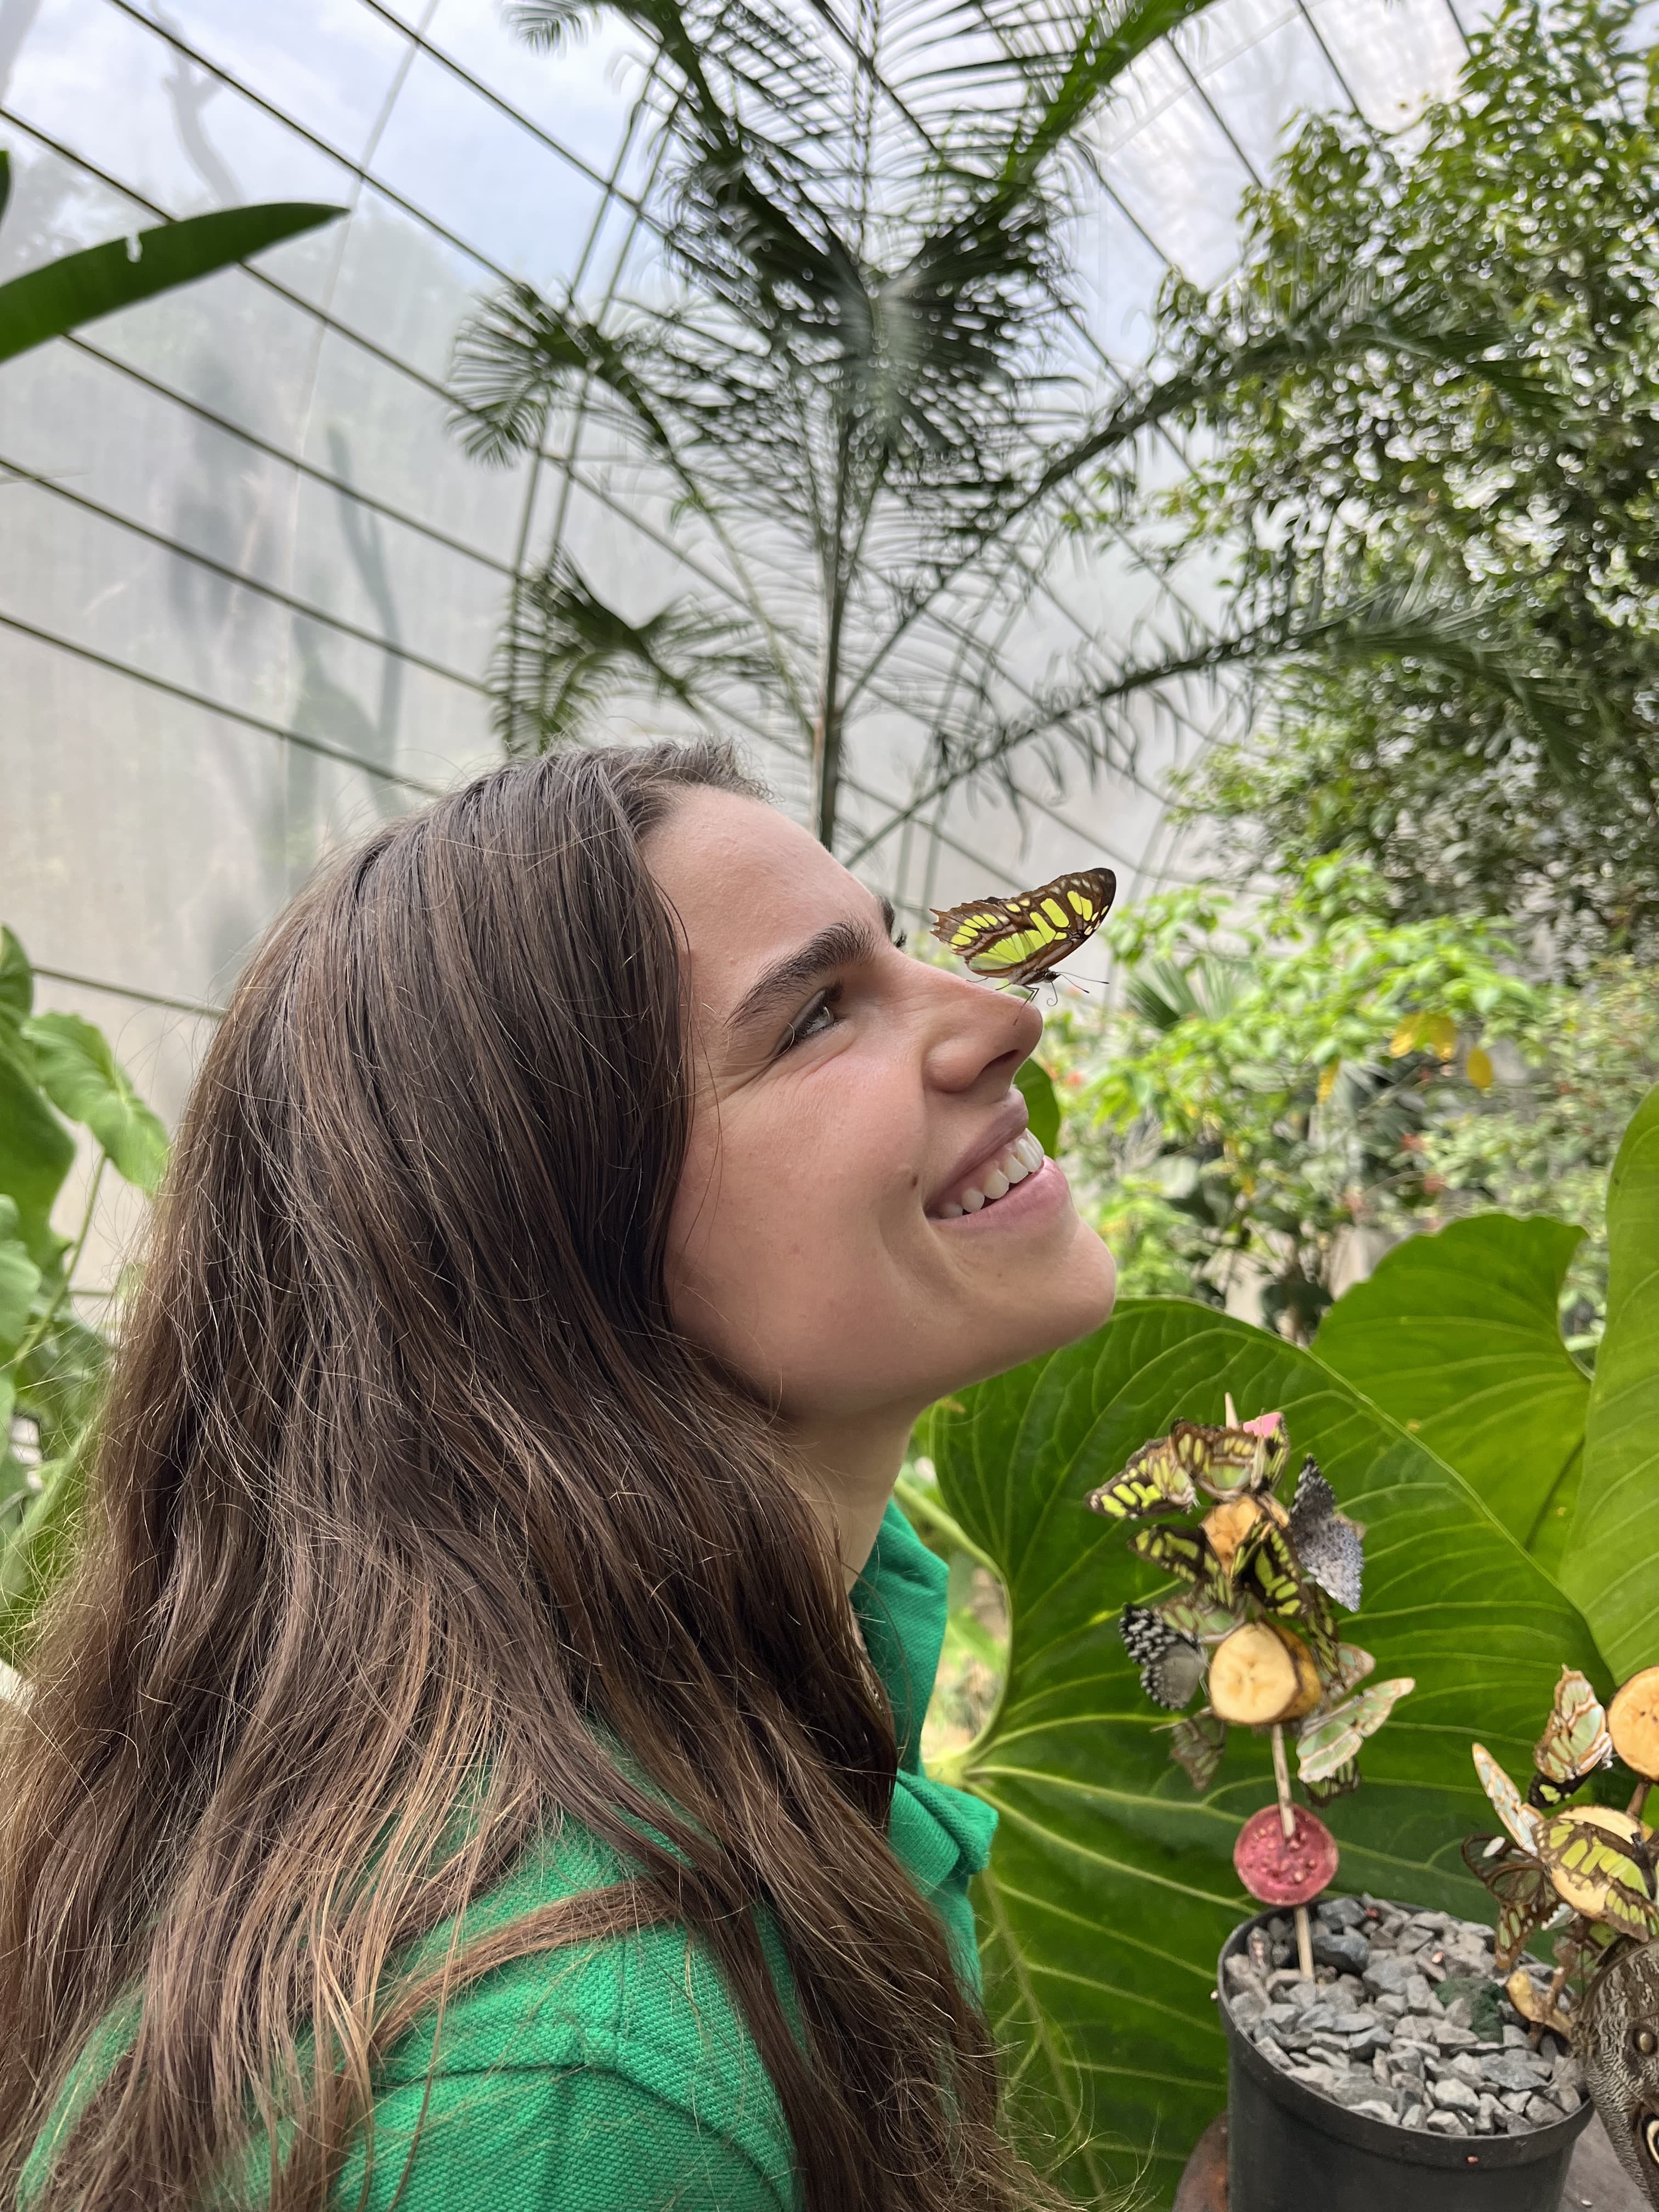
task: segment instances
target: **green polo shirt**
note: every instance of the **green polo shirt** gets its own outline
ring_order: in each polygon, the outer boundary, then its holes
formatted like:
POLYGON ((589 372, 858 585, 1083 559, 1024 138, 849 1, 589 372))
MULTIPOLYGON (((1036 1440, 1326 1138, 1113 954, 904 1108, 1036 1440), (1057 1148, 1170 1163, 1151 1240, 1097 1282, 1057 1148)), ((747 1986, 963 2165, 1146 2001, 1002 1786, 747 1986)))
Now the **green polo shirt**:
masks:
MULTIPOLYGON (((434 2049, 435 2019, 416 2026, 387 2057, 375 2077, 373 2171, 364 2211, 447 2212, 793 2212, 798 2201, 789 2134, 761 2058, 702 1941, 671 1924, 509 1961, 459 1990, 447 2004, 434 2049)), ((986 1864, 996 1814, 981 1802, 925 1776, 919 1740, 945 1635, 946 1570, 890 1504, 870 1560, 853 1594, 868 1650, 892 1703, 901 1754, 889 1834, 893 1850, 943 1923, 964 1980, 977 1991, 979 1970, 968 1879, 986 1864)), ((463 1941, 550 1901, 621 1880, 628 1869, 593 1838, 568 1824, 532 1847, 507 1879, 473 1901, 462 1916, 463 1941)), ((62 2130, 133 2031, 131 2006, 117 2009, 77 2071, 22 2173, 16 2204, 27 2212, 62 2130)), ((333 2191, 337 2206, 358 2206, 367 2159, 361 2131, 333 2191)), ((789 1969, 765 1914, 761 1931, 774 1974, 788 2001, 789 1969)), ((416 1947, 417 1960, 441 1958, 454 1929, 447 1922, 416 1947)))

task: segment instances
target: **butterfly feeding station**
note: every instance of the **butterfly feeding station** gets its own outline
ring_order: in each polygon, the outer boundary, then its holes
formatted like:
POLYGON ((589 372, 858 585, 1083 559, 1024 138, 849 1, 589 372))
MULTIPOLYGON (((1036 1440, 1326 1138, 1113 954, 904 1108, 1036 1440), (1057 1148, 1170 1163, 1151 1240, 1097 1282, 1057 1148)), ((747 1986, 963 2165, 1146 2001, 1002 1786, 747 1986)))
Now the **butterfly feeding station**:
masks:
POLYGON ((1524 1796, 1484 1746, 1472 1747, 1477 1774, 1502 1826, 1500 1834, 1473 1836, 1463 1844, 1464 1859, 1492 1895, 1497 1909, 1494 1964, 1510 2002, 1538 2034, 1553 2032, 1574 2050, 1615 2153, 1652 2204, 1659 2205, 1659 1837, 1642 1819, 1650 1790, 1659 1777, 1659 1668, 1648 1668, 1625 1682, 1605 1709, 1583 1674, 1564 1666, 1545 1730, 1534 1748, 1534 1772, 1524 1796), (1633 1783, 1626 1804, 1570 1803, 1617 1762, 1633 1783), (1554 1933, 1554 1972, 1524 1963, 1528 1945, 1545 1932, 1554 1933))
POLYGON ((1376 1664, 1370 1654, 1340 1638, 1335 1608, 1356 1609, 1360 1602, 1364 1528, 1343 1514, 1316 1459, 1305 1455, 1288 1507, 1278 1494, 1291 1453, 1281 1412, 1240 1421, 1230 1395, 1222 1428, 1183 1420, 1135 1452, 1117 1478, 1091 1492, 1088 1504, 1109 1518, 1135 1522, 1128 1548, 1182 1585, 1161 1601, 1124 1607, 1119 1628, 1149 1698, 1182 1717, 1170 1723, 1170 1754, 1200 1792, 1207 1789, 1219 1766, 1231 1726, 1271 1735, 1277 1801, 1247 1820, 1235 1845, 1234 1863, 1245 1889, 1263 1904, 1292 1910, 1300 1974, 1311 1982, 1315 1971, 1308 1907, 1335 1879, 1339 1847, 1315 1808, 1358 1787, 1358 1753, 1414 1682, 1403 1677, 1363 1687, 1376 1664), (1294 1802, 1291 1766, 1292 1751, 1307 1806, 1294 1802), (1188 1712, 1202 1689, 1205 1704, 1188 1712))

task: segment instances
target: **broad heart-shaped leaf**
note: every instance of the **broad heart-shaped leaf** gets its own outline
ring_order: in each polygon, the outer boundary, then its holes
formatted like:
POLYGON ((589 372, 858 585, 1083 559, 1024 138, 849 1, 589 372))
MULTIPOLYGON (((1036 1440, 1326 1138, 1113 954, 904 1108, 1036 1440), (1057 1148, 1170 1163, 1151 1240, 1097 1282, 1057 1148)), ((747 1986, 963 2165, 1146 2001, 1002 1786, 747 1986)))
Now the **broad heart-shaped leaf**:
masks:
POLYGON ((41 1088, 61 1113, 88 1127, 119 1174, 148 1194, 154 1194, 167 1160, 167 1139, 164 1126, 137 1093, 100 1030, 80 1017, 59 1012, 31 1017, 23 1025, 41 1088))
POLYGON ((1326 1314, 1316 1340, 1316 1354, 1464 1476, 1498 1519, 1553 1572, 1565 1549, 1580 1473, 1589 1380, 1562 1342, 1558 1316, 1559 1291, 1583 1230, 1553 1219, 1491 1213, 1453 1223, 1435 1235, 1410 1237, 1385 1255, 1371 1277, 1351 1288, 1326 1314))
POLYGON ((1613 1170, 1607 1209, 1609 1270, 1607 1327, 1598 1353, 1587 1416, 1584 1474, 1560 1580, 1582 1608, 1617 1680, 1659 1662, 1659 1088, 1646 1097, 1626 1133, 1613 1170))
POLYGON ((0 362, 103 315, 199 278, 336 218, 345 210, 316 204, 276 203, 228 210, 172 222, 59 258, 0 285, 0 362))
POLYGON ((56 1267, 65 1244, 50 1225, 52 1208, 75 1155, 75 1140, 51 1108, 37 1080, 28 1048, 15 1033, 10 1040, 0 1028, 0 1194, 14 1200, 19 1213, 19 1232, 34 1263, 46 1272, 56 1267))
POLYGON ((1469 1755, 1472 1736, 1522 1771, 1564 1662, 1606 1680, 1587 1627, 1567 1599, 1454 1472, 1310 1352, 1194 1302, 1130 1301, 1096 1337, 947 1400, 928 1417, 927 1441, 946 1506, 1005 1576, 1012 1610, 1010 1669, 1003 1701, 985 1734, 951 1764, 951 1775, 1000 1808, 998 1838, 978 1895, 992 2022, 1010 2046, 1014 2111, 1031 2130, 1092 2126, 1095 2142, 1069 2156, 1066 2180, 1088 2203, 1140 2165, 1166 2203, 1186 2154, 1225 2099, 1224 2045, 1211 1994, 1221 1942, 1250 1909, 1230 1857, 1241 1821, 1273 1797, 1268 1741, 1234 1729, 1215 1784, 1200 1798, 1169 1756, 1165 1715, 1145 1699, 1114 1624, 1121 1603, 1158 1588, 1157 1572, 1128 1553, 1123 1528, 1089 1513, 1085 1496, 1178 1417, 1218 1422, 1230 1391, 1242 1416, 1283 1408, 1295 1462, 1314 1451, 1345 1506, 1367 1526, 1364 1607, 1343 1629, 1376 1656, 1378 1679, 1411 1674, 1418 1685, 1361 1755, 1366 1786, 1327 1814, 1343 1847, 1342 1886, 1486 1917, 1485 1897, 1461 1865, 1459 1840, 1486 1819, 1469 1755))

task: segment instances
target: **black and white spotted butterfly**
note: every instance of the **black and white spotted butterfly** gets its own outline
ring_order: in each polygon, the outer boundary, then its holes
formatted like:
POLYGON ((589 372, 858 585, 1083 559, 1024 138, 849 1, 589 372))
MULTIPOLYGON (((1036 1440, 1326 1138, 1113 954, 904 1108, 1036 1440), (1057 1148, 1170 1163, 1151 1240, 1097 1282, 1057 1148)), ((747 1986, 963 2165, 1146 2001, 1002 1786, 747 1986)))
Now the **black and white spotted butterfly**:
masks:
POLYGON ((1138 1667, 1143 1692, 1153 1701, 1170 1711, 1187 1706, 1203 1678, 1208 1661, 1201 1645, 1174 1630, 1157 1610, 1132 1604, 1125 1605, 1119 1620, 1120 1632, 1130 1656, 1138 1667))
POLYGON ((1348 1610, 1357 1610, 1361 1601, 1364 1528, 1339 1510, 1335 1496, 1311 1454, 1304 1459, 1291 1509, 1289 1536, 1304 1572, 1348 1610))

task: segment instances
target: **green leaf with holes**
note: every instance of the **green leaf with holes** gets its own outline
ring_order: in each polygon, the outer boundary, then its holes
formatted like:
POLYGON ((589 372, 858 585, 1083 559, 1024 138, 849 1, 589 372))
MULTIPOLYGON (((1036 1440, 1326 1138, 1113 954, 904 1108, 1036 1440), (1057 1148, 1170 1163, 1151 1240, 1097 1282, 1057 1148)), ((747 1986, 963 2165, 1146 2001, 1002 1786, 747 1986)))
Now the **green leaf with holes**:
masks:
POLYGON ((1554 1219, 1491 1213, 1454 1223, 1435 1235, 1410 1237, 1385 1255, 1370 1278, 1350 1289, 1324 1316, 1315 1344, 1318 1355, 1467 1478, 1500 1520, 1553 1573, 1565 1553, 1582 1467, 1589 1377, 1565 1347, 1559 1323, 1559 1296, 1583 1231, 1554 1219))
POLYGON ((1611 1179, 1607 1211, 1609 1268, 1607 1326, 1598 1352, 1587 1416, 1583 1480, 1560 1578, 1586 1614, 1618 1679, 1659 1662, 1659 1089, 1654 1090, 1638 1109, 1624 1137, 1611 1179))
POLYGON ((1225 2053, 1211 1993, 1220 1944, 1250 1907, 1233 1871, 1231 1850, 1243 1820, 1273 1797, 1268 1743, 1234 1729, 1215 1783, 1200 1797, 1168 1757, 1167 1716, 1145 1699, 1115 1625, 1121 1604, 1158 1589, 1157 1572, 1128 1554, 1124 1529, 1087 1511, 1085 1495, 1178 1417, 1218 1421, 1229 1391, 1243 1415, 1283 1408, 1296 1462, 1310 1449, 1368 1533, 1364 1604, 1350 1632, 1376 1656, 1380 1677, 1409 1674, 1418 1685, 1361 1758, 1367 1785, 1327 1815, 1343 1847, 1341 1886, 1486 1916, 1484 1895, 1462 1868, 1460 1838, 1487 1819, 1468 1753, 1472 1735, 1521 1771, 1564 1662, 1607 1681, 1587 1626, 1573 1606, 1461 1476, 1312 1353, 1195 1303, 1130 1301, 1097 1336, 958 1395, 928 1416, 925 1442, 946 1509, 1004 1577, 1012 1613, 1006 1695, 982 1737, 951 1762, 948 1777, 993 1802, 1000 1815, 994 1856, 976 1895, 993 2026, 1016 2049, 1010 2094, 1017 2124, 1039 2143, 1046 2129, 1067 2136, 1066 2185, 1086 2203, 1144 2168, 1155 2200, 1167 2204, 1193 2142, 1225 2101, 1225 2053))

